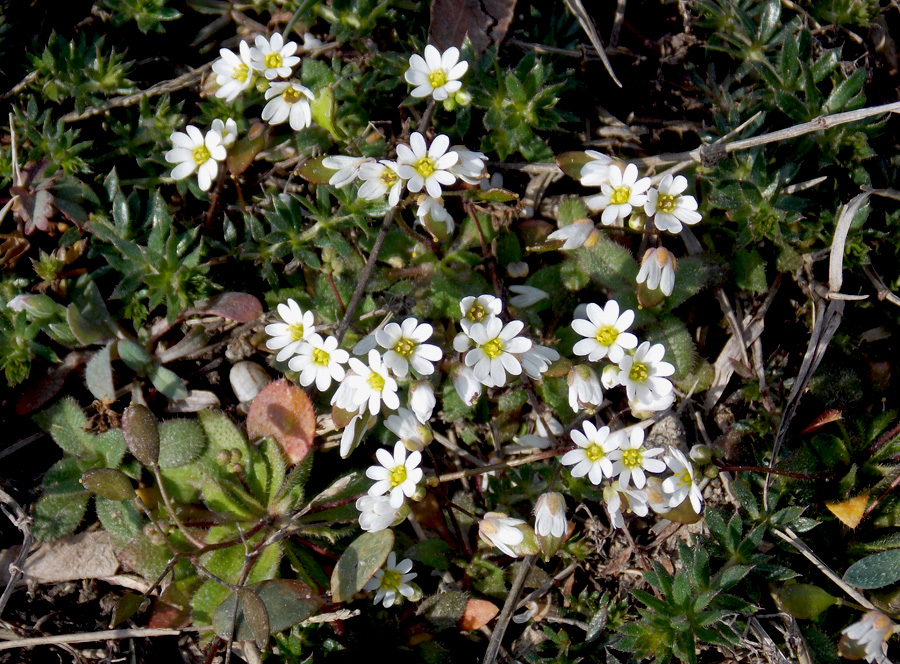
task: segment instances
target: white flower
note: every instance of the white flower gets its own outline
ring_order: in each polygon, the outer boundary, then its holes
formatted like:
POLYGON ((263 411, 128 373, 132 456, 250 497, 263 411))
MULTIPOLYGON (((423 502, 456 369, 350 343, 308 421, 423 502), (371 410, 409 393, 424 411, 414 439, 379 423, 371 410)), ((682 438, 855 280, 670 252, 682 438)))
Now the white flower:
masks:
POLYGON ((662 460, 654 458, 663 452, 663 448, 646 449, 643 445, 644 441, 644 430, 639 427, 633 427, 630 436, 622 436, 618 448, 609 454, 612 461, 612 474, 618 477, 619 483, 623 489, 627 489, 631 480, 637 489, 642 489, 646 483, 645 471, 652 473, 662 473, 667 466, 662 460))
POLYGON ((674 475, 662 481, 662 488, 668 499, 668 506, 673 509, 689 498, 692 507, 697 515, 702 514, 703 502, 702 492, 695 481, 693 464, 685 458, 684 454, 678 450, 672 450, 672 456, 664 456, 664 461, 674 475))
POLYGON ((619 369, 618 365, 608 364, 602 369, 600 381, 603 387, 608 390, 614 388, 620 384, 618 379, 619 369))
POLYGON ((416 493, 417 484, 423 479, 423 471, 418 466, 421 460, 421 452, 413 451, 407 457, 407 450, 403 443, 399 441, 394 446, 393 456, 388 450, 383 448, 376 451, 376 457, 380 465, 370 466, 366 471, 366 476, 376 481, 368 491, 369 496, 377 496, 389 494, 391 506, 397 510, 406 502, 404 496, 411 497, 416 493))
POLYGON ((643 418, 653 413, 664 411, 671 407, 674 402, 675 396, 673 391, 665 395, 655 395, 651 401, 645 402, 635 399, 629 400, 629 407, 635 417, 643 418))
POLYGON ((474 371, 469 367, 463 364, 457 364, 453 373, 453 381, 454 387, 460 399, 468 406, 475 404, 482 394, 482 383, 475 378, 474 371))
POLYGON ((641 267, 636 279, 638 284, 646 282, 647 287, 652 290, 659 288, 666 295, 671 295, 675 281, 676 260, 672 253, 661 247, 648 249, 643 258, 641 267))
POLYGON ((614 481, 611 485, 604 487, 603 493, 606 506, 612 525, 616 528, 623 528, 625 524, 622 512, 623 508, 627 512, 633 513, 642 517, 648 515, 648 499, 645 491, 623 488, 618 481, 614 481))
POLYGON ((579 180, 583 186, 594 186, 598 187, 609 183, 608 167, 616 162, 609 156, 593 150, 586 150, 586 154, 591 160, 584 164, 581 171, 579 180))
POLYGON ((360 514, 358 518, 360 526, 364 531, 373 532, 384 530, 392 525, 400 516, 399 511, 390 505, 390 499, 386 496, 374 496, 364 495, 357 500, 355 505, 360 514))
POLYGON ((293 67, 300 62, 300 58, 294 55, 297 49, 297 44, 292 41, 285 43, 281 34, 275 33, 269 40, 259 34, 255 40, 255 47, 250 49, 250 60, 252 68, 263 73, 266 79, 271 80, 278 78, 286 78, 291 75, 293 67))
POLYGON ((637 349, 633 356, 625 355, 619 362, 619 382, 626 387, 627 396, 629 400, 636 400, 646 407, 663 398, 673 393, 673 385, 666 377, 672 375, 675 370, 673 365, 662 360, 665 353, 665 347, 661 344, 655 344, 651 346, 650 342, 643 342, 637 349))
POLYGON ((416 416, 419 421, 424 424, 430 421, 436 402, 434 389, 430 383, 426 381, 415 381, 409 386, 408 403, 410 408, 416 416))
POLYGON ((377 341, 374 332, 362 338, 352 349, 352 354, 358 356, 367 356, 370 350, 377 348, 377 341))
POLYGON ((443 205, 443 198, 434 198, 426 194, 419 194, 416 199, 417 207, 416 211, 417 223, 423 226, 431 232, 432 222, 444 223, 446 227, 446 235, 452 234, 455 228, 455 224, 452 217, 443 205))
POLYGON ((565 242, 559 250, 569 250, 576 249, 585 245, 589 237, 595 231, 595 224, 589 219, 578 220, 551 233, 547 237, 548 240, 562 240, 565 242))
POLYGON ((519 556, 511 547, 521 544, 524 540, 524 534, 517 526, 525 524, 523 520, 508 517, 505 513, 493 512, 487 512, 479 523, 479 537, 490 546, 494 546, 511 557, 519 556))
POLYGON ((592 209, 602 209, 601 221, 605 225, 610 225, 618 219, 624 219, 630 215, 634 207, 641 207, 647 199, 646 192, 650 185, 650 178, 645 177, 637 180, 638 173, 637 168, 634 164, 629 164, 625 169, 624 174, 617 165, 608 165, 608 174, 609 182, 601 185, 602 194, 586 199, 585 203, 592 209))
POLYGON ((843 630, 838 649, 842 656, 849 659, 858 659, 865 658, 867 662, 871 663, 884 657, 887 651, 887 639, 899 629, 887 616, 879 611, 870 611, 865 614, 862 619, 852 624, 843 630))
POLYGON ((571 437, 577 448, 566 453, 561 459, 562 464, 568 466, 574 466, 571 471, 572 477, 580 477, 587 476, 593 485, 599 485, 605 477, 612 477, 613 473, 611 454, 618 448, 624 437, 619 431, 611 435, 609 427, 605 426, 598 429, 589 421, 585 421, 583 425, 584 433, 577 430, 571 431, 571 437))
POLYGON ((484 178, 484 174, 486 155, 481 152, 472 151, 468 150, 462 146, 453 146, 450 150, 457 153, 458 157, 458 162, 449 169, 455 175, 468 184, 480 184, 484 178))
POLYGON ((449 139, 445 134, 436 135, 429 148, 420 132, 414 132, 410 138, 410 146, 397 145, 397 171, 401 178, 408 180, 407 187, 412 192, 420 192, 424 187, 431 198, 440 198, 443 186, 455 184, 456 176, 448 169, 457 163, 459 157, 456 152, 448 151, 449 139))
POLYGON ((592 412, 598 408, 603 402, 603 392, 600 380, 592 369, 586 365, 577 365, 572 368, 567 377, 569 405, 575 413, 583 409, 592 412))
POLYGON ((404 76, 405 80, 412 85, 417 86, 409 93, 414 97, 422 98, 432 96, 435 101, 443 101, 460 89, 462 84, 459 80, 466 72, 469 64, 464 60, 459 62, 460 53, 458 48, 452 46, 441 54, 435 46, 429 44, 425 48, 423 57, 414 53, 410 58, 409 67, 404 76))
MULTIPOLYGON (((357 446, 368 428, 371 417, 364 405, 357 414, 348 422, 343 431, 340 442, 340 454, 341 458, 347 458, 357 446)), ((344 385, 342 382, 338 389, 339 392, 344 385)), ((335 398, 333 398, 331 403, 335 403, 335 398)))
POLYGON ((375 605, 382 601, 384 608, 389 608, 396 602, 398 594, 407 598, 412 598, 416 591, 407 583, 418 575, 411 572, 413 562, 409 559, 404 559, 398 564, 396 560, 396 553, 390 552, 385 567, 376 571, 374 575, 364 586, 365 591, 377 590, 374 600, 375 605))
POLYGON ((222 142, 222 136, 216 131, 208 131, 205 137, 199 129, 192 125, 188 125, 183 132, 173 132, 170 137, 174 147, 165 154, 165 160, 169 163, 177 164, 171 173, 171 177, 176 180, 184 179, 196 171, 198 176, 198 183, 201 190, 207 191, 218 174, 219 162, 226 158, 226 149, 222 142))
POLYGON ((381 160, 377 162, 367 162, 360 165, 359 170, 359 177, 363 182, 358 191, 359 197, 368 200, 375 200, 388 194, 388 202, 391 207, 398 205, 403 188, 404 182, 397 173, 397 163, 389 160, 381 160))
POLYGON ((220 58, 213 63, 212 69, 216 76, 216 84, 220 86, 216 93, 216 97, 223 98, 230 103, 245 90, 253 84, 255 76, 252 70, 251 61, 251 50, 246 41, 241 41, 239 48, 239 56, 226 48, 220 48, 220 58))
POLYGON ((433 439, 431 427, 427 424, 421 423, 413 412, 405 408, 400 408, 398 411, 385 419, 385 426, 398 437, 409 451, 418 451, 429 445, 433 439))
POLYGON ((340 188, 352 183, 358 176, 362 165, 373 160, 366 157, 356 157, 340 155, 331 155, 323 159, 322 164, 325 168, 336 170, 329 180, 330 185, 340 188))
POLYGON ((303 43, 301 47, 303 51, 308 51, 317 49, 323 46, 324 42, 315 37, 312 33, 306 32, 303 36, 303 43))
POLYGON ((535 531, 537 535, 542 536, 562 537, 565 533, 567 528, 567 521, 565 511, 566 506, 564 497, 560 493, 554 492, 543 493, 537 500, 534 511, 535 519, 535 531))
POLYGON ((593 303, 588 304, 586 308, 587 319, 575 318, 572 323, 573 330, 586 338, 579 341, 573 346, 573 352, 580 356, 587 356, 589 361, 594 362, 606 357, 617 364, 625 355, 624 351, 637 347, 637 339, 635 335, 625 332, 634 321, 634 311, 626 310, 620 314, 619 305, 615 300, 609 300, 603 309, 593 303))
POLYGON ((235 143, 237 136, 237 126, 235 121, 231 118, 224 122, 219 118, 213 120, 211 127, 211 130, 219 134, 221 138, 221 142, 226 148, 230 148, 235 143))
POLYGON ((311 91, 298 83, 292 81, 272 83, 264 95, 268 101, 262 112, 262 120, 274 125, 281 124, 290 118, 290 125, 295 131, 299 131, 311 125, 312 120, 310 102, 314 97, 311 91))
POLYGON ((555 349, 532 343, 532 347, 522 353, 519 353, 517 356, 522 365, 523 370, 531 379, 538 380, 547 371, 552 363, 560 359, 560 354, 555 349))
POLYGON ((533 287, 522 285, 513 285, 508 289, 517 295, 509 299, 509 304, 518 308, 524 308, 532 305, 544 299, 549 298, 549 293, 533 287))
POLYGON ((367 405, 371 415, 376 415, 380 412, 382 401, 389 410, 396 410, 399 406, 399 399, 397 395, 397 383, 389 374, 380 354, 375 349, 368 352, 368 367, 356 358, 349 358, 349 365, 352 371, 346 375, 344 380, 332 399, 332 404, 351 412, 367 405))
POLYGON ((282 303, 278 304, 277 310, 283 322, 270 324, 265 327, 265 332, 273 338, 267 339, 266 346, 272 350, 280 350, 276 356, 276 361, 282 361, 286 360, 296 353, 301 345, 305 343, 315 331, 314 318, 311 311, 303 311, 293 299, 288 299, 286 304, 282 303))
POLYGON ((654 218, 654 223, 659 230, 679 233, 682 229, 682 224, 694 224, 700 221, 703 217, 697 212, 698 204, 695 198, 689 195, 682 195, 688 185, 688 181, 684 176, 667 174, 660 183, 658 189, 650 189, 643 205, 645 213, 654 218))
POLYGON ((401 324, 390 323, 375 332, 376 341, 385 350, 384 363, 398 378, 406 378, 410 367, 420 375, 429 375, 435 372, 433 362, 439 361, 443 355, 439 346, 424 343, 433 335, 433 327, 427 323, 419 323, 417 319, 411 317, 404 320, 401 324))
POLYGON ((502 310, 502 301, 496 297, 488 294, 484 294, 477 297, 471 296, 464 297, 460 302, 461 317, 460 326, 467 335, 470 328, 475 323, 481 323, 486 324, 492 319, 500 314, 502 310))
POLYGON ((338 348, 339 343, 336 337, 330 336, 324 339, 319 334, 313 333, 306 338, 306 343, 300 345, 296 352, 298 354, 289 361, 290 370, 300 372, 299 381, 302 386, 308 386, 315 382, 317 389, 322 392, 330 388, 332 379, 338 382, 344 381, 345 371, 342 365, 350 359, 347 351, 338 348))
POLYGON ((476 346, 466 353, 465 360, 466 365, 472 367, 475 378, 488 387, 499 387, 505 385, 507 374, 516 376, 522 374, 522 366, 515 353, 523 353, 531 348, 532 342, 526 338, 517 336, 524 327, 524 322, 516 320, 512 321, 505 326, 499 318, 494 318, 486 324, 476 323, 471 326, 468 334, 476 346))

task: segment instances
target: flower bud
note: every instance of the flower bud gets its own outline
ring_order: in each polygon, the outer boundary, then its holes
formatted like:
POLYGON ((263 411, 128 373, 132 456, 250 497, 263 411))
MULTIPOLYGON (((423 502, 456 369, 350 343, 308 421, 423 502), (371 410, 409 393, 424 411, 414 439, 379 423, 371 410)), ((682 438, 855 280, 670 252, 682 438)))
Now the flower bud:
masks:
POLYGON ((479 537, 490 546, 495 546, 504 553, 512 557, 517 557, 536 554, 540 551, 533 529, 522 520, 508 517, 505 513, 487 512, 479 523, 479 537))
POLYGON ((618 378, 619 372, 619 368, 617 365, 609 364, 602 369, 600 381, 604 389, 612 389, 620 384, 618 378))
POLYGON ((549 492, 539 496, 535 506, 535 533, 542 552, 548 558, 556 554, 564 540, 568 527, 565 511, 565 500, 561 493, 549 492))
POLYGON ((603 395, 601 383, 595 372, 587 365, 577 365, 572 368, 567 377, 569 405, 575 413, 583 409, 593 413, 603 402, 603 395))
POLYGON ((47 295, 30 295, 22 294, 11 299, 6 305, 9 310, 16 312, 20 312, 25 311, 28 316, 33 320, 47 320, 56 316, 65 314, 65 307, 57 303, 47 295))
POLYGON ((436 400, 433 386, 427 381, 414 381, 409 388, 409 395, 408 399, 410 408, 417 418, 423 424, 428 423, 432 416, 433 410, 436 404, 436 400))
POLYGON ((454 98, 455 102, 461 106, 467 106, 471 103, 472 99, 472 94, 464 90, 460 90, 455 93, 454 98))

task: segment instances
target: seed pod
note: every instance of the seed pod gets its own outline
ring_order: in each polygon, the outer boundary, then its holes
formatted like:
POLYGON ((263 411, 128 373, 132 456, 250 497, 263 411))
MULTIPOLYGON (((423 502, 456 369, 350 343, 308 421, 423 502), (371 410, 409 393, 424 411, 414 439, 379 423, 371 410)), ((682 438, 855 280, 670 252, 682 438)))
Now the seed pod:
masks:
POLYGON ((113 501, 124 501, 134 498, 135 492, 130 479, 119 470, 110 468, 93 468, 84 472, 80 480, 81 484, 90 492, 113 501))
POLYGON ((143 466, 154 467, 158 465, 160 442, 158 426, 155 418, 148 408, 142 405, 132 405, 125 409, 122 420, 122 430, 128 449, 143 466))

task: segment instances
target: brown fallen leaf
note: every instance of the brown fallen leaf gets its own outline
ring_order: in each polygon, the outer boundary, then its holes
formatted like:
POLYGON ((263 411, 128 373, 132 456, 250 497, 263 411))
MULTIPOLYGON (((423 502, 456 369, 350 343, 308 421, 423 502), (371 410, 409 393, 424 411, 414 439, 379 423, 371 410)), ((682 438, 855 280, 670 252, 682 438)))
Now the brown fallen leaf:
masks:
POLYGON ((253 440, 267 436, 274 438, 282 448, 290 464, 296 464, 304 458, 312 447, 315 433, 316 419, 313 407, 305 392, 285 379, 279 379, 269 384, 254 398, 249 409, 246 422, 249 437, 253 440))
POLYGON ((433 0, 431 5, 430 42, 442 51, 452 46, 460 47, 468 34, 476 57, 480 56, 490 45, 501 42, 506 34, 514 15, 516 0, 433 0))
POLYGON ((464 613, 460 619, 458 624, 460 629, 464 631, 472 631, 477 630, 490 622, 499 612, 499 608, 489 601, 480 599, 469 599, 466 605, 464 613))

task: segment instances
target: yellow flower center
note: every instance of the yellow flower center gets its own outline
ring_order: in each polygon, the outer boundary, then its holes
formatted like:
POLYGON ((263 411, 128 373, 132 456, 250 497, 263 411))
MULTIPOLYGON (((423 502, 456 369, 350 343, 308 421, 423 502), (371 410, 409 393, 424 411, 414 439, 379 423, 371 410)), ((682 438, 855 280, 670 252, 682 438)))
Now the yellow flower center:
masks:
POLYGON ((413 167, 419 175, 426 179, 434 173, 436 169, 436 164, 434 160, 427 156, 425 156, 416 161, 413 167))
POLYGON ((402 484, 407 478, 407 470, 404 464, 395 467, 390 471, 389 478, 392 487, 396 487, 402 484))
POLYGON ((679 483, 682 485, 689 486, 692 484, 692 479, 689 471, 687 469, 678 476, 679 483))
POLYGON ((494 338, 485 343, 482 347, 483 352, 491 359, 495 359, 503 353, 504 347, 502 340, 498 338, 494 338))
POLYGON ((407 358, 412 355, 416 347, 416 343, 406 338, 400 338, 393 348, 395 352, 405 358, 407 358))
POLYGON ((584 452, 587 459, 592 462, 595 462, 604 458, 606 455, 601 445, 597 443, 593 443, 586 448, 584 452))
POLYGON ((381 392, 383 389, 385 384, 385 380, 379 373, 372 371, 367 379, 367 383, 374 391, 381 392))
POLYGON ((476 304, 467 312, 466 317, 470 320, 474 322, 481 322, 487 314, 485 310, 480 304, 476 304))
POLYGON ((430 85, 434 88, 438 88, 442 86, 447 82, 447 78, 446 74, 443 69, 438 69, 433 71, 429 74, 428 78, 430 85))
POLYGON ((265 64, 267 68, 277 68, 281 67, 283 62, 282 57, 280 53, 274 52, 270 52, 265 58, 265 64))
POLYGON ((648 377, 648 366, 642 363, 634 362, 629 372, 629 378, 633 381, 639 383, 645 381, 648 377))
POLYGON ((327 366, 329 362, 330 358, 330 354, 323 350, 317 348, 313 350, 312 359, 314 363, 319 366, 327 366))
POLYGON ((595 335, 595 339, 600 345, 609 347, 613 345, 619 335, 619 331, 615 328, 611 326, 607 326, 598 329, 595 335))
POLYGON ((293 323, 288 328, 288 333, 293 341, 298 341, 304 339, 304 325, 301 323, 293 323))
POLYGON ((628 202, 631 196, 631 191, 630 187, 625 186, 621 186, 614 189, 610 199, 611 204, 616 205, 622 205, 628 202))
POLYGON ((390 168, 385 168, 382 172, 380 176, 380 183, 386 188, 391 188, 399 180, 399 176, 390 168))
POLYGON ((660 194, 658 197, 656 206, 658 211, 665 213, 672 213, 676 208, 676 196, 664 194, 660 194))
POLYGON ((642 458, 642 454, 640 449, 629 449, 622 452, 622 463, 627 467, 633 469, 641 466, 642 458))
POLYGON ((393 570, 385 570, 381 579, 380 588, 393 591, 398 592, 401 584, 402 575, 399 571, 393 570))
POLYGON ((205 145, 200 145, 193 150, 192 156, 194 161, 198 166, 204 164, 210 159, 211 155, 209 151, 205 145))
POLYGON ((302 95, 301 91, 297 90, 291 86, 284 90, 282 96, 284 101, 289 104, 293 104, 299 101, 302 95))
POLYGON ((233 78, 241 82, 246 82, 249 75, 250 67, 246 64, 242 64, 233 68, 232 75, 233 78))

